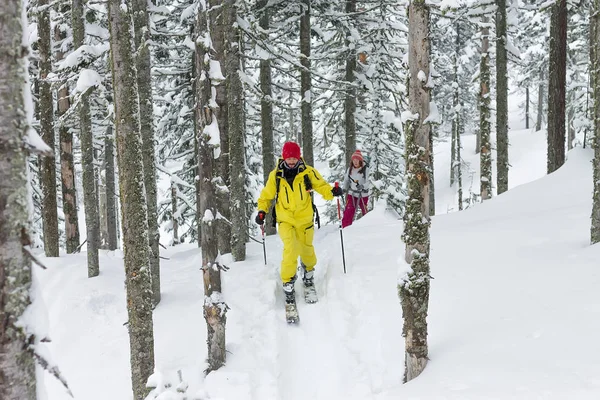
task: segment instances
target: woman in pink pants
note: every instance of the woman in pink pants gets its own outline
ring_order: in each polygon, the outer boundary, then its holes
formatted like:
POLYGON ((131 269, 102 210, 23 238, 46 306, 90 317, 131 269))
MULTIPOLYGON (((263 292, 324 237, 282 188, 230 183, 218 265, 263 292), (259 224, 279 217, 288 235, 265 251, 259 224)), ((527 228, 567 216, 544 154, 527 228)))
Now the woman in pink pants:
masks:
POLYGON ((363 216, 368 212, 367 207, 369 196, 370 183, 368 177, 368 169, 360 150, 356 150, 351 157, 351 164, 346 174, 343 185, 343 189, 347 193, 346 202, 342 222, 342 228, 352 224, 356 210, 359 206, 363 216))

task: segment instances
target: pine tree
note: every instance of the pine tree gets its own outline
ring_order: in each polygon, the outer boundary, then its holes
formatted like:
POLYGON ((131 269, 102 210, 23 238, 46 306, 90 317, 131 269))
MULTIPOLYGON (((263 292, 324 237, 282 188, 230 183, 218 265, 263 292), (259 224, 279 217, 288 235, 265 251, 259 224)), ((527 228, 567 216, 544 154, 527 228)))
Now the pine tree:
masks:
POLYGON ((30 128, 26 119, 30 105, 26 106, 23 99, 30 97, 22 91, 30 89, 25 85, 27 57, 26 49, 21 46, 24 33, 23 4, 21 0, 5 0, 0 3, 0 14, 3 19, 0 40, 0 118, 0 398, 4 400, 36 400, 36 373, 33 354, 29 346, 29 339, 22 325, 18 323, 30 302, 29 292, 31 283, 31 265, 23 246, 29 246, 29 200, 27 172, 27 156, 25 152, 26 135, 30 128))
POLYGON ((47 76, 52 72, 52 49, 51 40, 50 9, 48 0, 39 0, 38 24, 40 68, 39 89, 39 108, 41 136, 47 145, 53 150, 52 157, 43 157, 39 159, 40 171, 40 182, 43 194, 42 211, 44 242, 44 249, 47 257, 59 257, 59 239, 57 205, 56 172, 54 153, 55 149, 55 137, 53 116, 54 112, 54 107, 50 81, 47 76))
POLYGON ((492 161, 491 134, 490 87, 491 85, 489 59, 489 30, 487 17, 483 17, 481 24, 481 38, 482 42, 481 49, 479 106, 480 115, 479 122, 480 148, 480 195, 482 200, 486 200, 492 198, 492 161))
POLYGON ((306 163, 310 165, 314 165, 313 137, 313 120, 312 107, 313 101, 311 69, 311 19, 312 15, 311 8, 311 0, 300 0, 301 9, 300 22, 300 85, 301 107, 301 136, 299 141, 302 149, 302 156, 306 163))
POLYGON ((398 285, 399 294, 401 301, 404 321, 403 334, 405 338, 405 368, 404 381, 407 382, 417 377, 424 369, 428 360, 427 324, 426 320, 428 308, 430 281, 429 253, 430 249, 429 182, 431 157, 430 138, 430 124, 425 122, 430 110, 429 63, 430 54, 429 41, 429 7, 424 0, 412 0, 409 5, 409 110, 405 112, 407 121, 406 128, 406 166, 408 186, 408 196, 404 218, 405 224, 403 239, 406 245, 405 260, 411 268, 398 285))
POLYGON ((500 194, 508 190, 509 159, 508 154, 509 139, 508 138, 508 85, 507 66, 508 62, 507 55, 507 21, 506 0, 496 0, 496 88, 496 118, 497 160, 497 193, 500 194))
POLYGON ((600 45, 600 0, 593 0, 591 11, 590 32, 590 40, 592 67, 592 87, 594 95, 593 111, 594 131, 593 145, 594 149, 593 176, 593 203, 591 219, 591 244, 600 243, 600 51, 598 50, 600 45))
POLYGON ((548 135, 547 172, 552 173, 563 165, 565 160, 565 132, 566 70, 567 25, 567 4, 566 0, 557 0, 552 6, 552 13, 550 26, 549 75, 548 102, 548 135))
POLYGON ((160 261, 159 240, 160 236, 158 227, 155 146, 154 145, 155 139, 153 122, 153 109, 152 86, 151 78, 152 74, 149 44, 150 40, 150 29, 148 19, 148 0, 133 0, 133 17, 136 54, 137 81, 139 94, 140 126, 143 146, 142 151, 143 158, 144 180, 148 218, 148 233, 150 249, 149 258, 152 280, 153 301, 155 307, 160 301, 161 297, 160 288, 160 261))
POLYGON ((217 203, 216 199, 214 175, 216 160, 220 155, 219 127, 217 118, 213 110, 216 103, 212 94, 211 53, 209 38, 213 36, 214 30, 223 29, 225 25, 211 24, 209 29, 208 23, 210 12, 205 9, 199 9, 198 13, 196 49, 196 99, 197 108, 196 113, 196 138, 198 158, 198 221, 201 232, 200 244, 202 251, 202 265, 205 297, 204 306, 204 314, 207 324, 208 366, 206 373, 219 369, 225 362, 226 356, 225 337, 226 315, 227 307, 221 295, 221 278, 220 274, 223 267, 217 258, 219 254, 215 228, 215 221, 217 217, 217 203))
POLYGON ((126 294, 130 343, 130 354, 132 387, 135 400, 143 400, 149 391, 145 383, 154 370, 153 301, 148 253, 148 224, 144 186, 144 175, 142 155, 142 141, 140 130, 138 94, 131 17, 132 3, 123 3, 119 0, 110 0, 108 4, 109 16, 111 57, 114 88, 117 152, 122 213, 126 294))

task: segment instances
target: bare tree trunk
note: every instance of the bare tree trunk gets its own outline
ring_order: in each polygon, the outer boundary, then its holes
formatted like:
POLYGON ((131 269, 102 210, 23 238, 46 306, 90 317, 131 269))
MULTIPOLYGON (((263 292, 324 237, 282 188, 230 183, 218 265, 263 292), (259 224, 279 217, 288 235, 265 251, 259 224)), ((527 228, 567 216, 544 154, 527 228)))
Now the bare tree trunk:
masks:
POLYGON ((430 220, 429 207, 429 180, 431 164, 430 125, 422 123, 429 116, 430 89, 426 86, 427 82, 419 80, 419 73, 429 77, 429 7, 424 0, 412 0, 409 5, 409 71, 410 75, 409 88, 409 106, 413 119, 407 122, 406 137, 406 167, 409 198, 406 203, 406 211, 404 217, 405 224, 403 239, 406 244, 405 259, 411 268, 398 285, 398 289, 401 300, 404 321, 403 332, 405 339, 405 366, 404 383, 414 379, 424 370, 428 360, 427 323, 426 319, 428 310, 430 270, 429 263, 430 240, 429 233, 430 220))
POLYGON ((547 173, 552 173, 563 165, 565 160, 565 134, 566 64, 567 17, 567 9, 566 0, 557 0, 552 7, 550 31, 549 70, 548 111, 547 173))
POLYGON ((538 86, 538 94, 537 115, 535 129, 536 132, 541 130, 543 120, 544 106, 543 108, 545 96, 544 89, 544 69, 540 67, 540 82, 538 86))
MULTIPOLYGON (((99 257, 98 253, 99 245, 99 210, 96 183, 94 158, 93 135, 89 107, 88 93, 82 93, 79 109, 79 118, 80 136, 82 159, 82 174, 87 241, 88 277, 94 277, 99 275, 99 257)), ((73 39, 75 50, 83 45, 85 37, 84 14, 84 0, 72 0, 72 17, 73 39)))
MULTIPOLYGON (((70 107, 69 91, 67 81, 62 81, 57 93, 58 107, 60 149, 62 192, 63 211, 65 222, 66 248, 67 253, 70 254, 76 251, 80 244, 79 228, 78 223, 77 200, 75 180, 75 173, 73 155, 73 136, 71 128, 62 119, 70 107)), ((55 40, 58 42, 66 39, 66 32, 60 30, 58 24, 55 28, 55 40)), ((58 50, 56 57, 57 61, 63 60, 64 56, 64 51, 58 50)))
POLYGON ((173 241, 172 245, 176 245, 180 243, 178 233, 178 205, 177 198, 178 194, 177 185, 173 182, 171 182, 171 201, 172 221, 173 237, 173 241))
POLYGON ((48 0, 40 0, 39 5, 40 10, 38 16, 39 71, 40 75, 39 84, 39 107, 41 138, 53 150, 52 157, 41 157, 39 161, 40 181, 43 195, 42 202, 42 216, 45 254, 49 257, 59 257, 59 237, 57 207, 56 172, 54 152, 55 148, 55 135, 53 118, 54 112, 51 84, 47 77, 52 71, 52 49, 51 40, 50 9, 48 5, 48 0))
POLYGON ((108 243, 108 250, 116 250, 118 246, 117 222, 118 216, 116 203, 117 199, 115 181, 114 148, 114 140, 112 123, 110 124, 107 130, 105 141, 105 160, 106 182, 106 196, 108 243))
MULTIPOLYGON (((272 98, 271 75, 271 64, 269 59, 260 59, 260 85, 262 93, 261 104, 261 128, 263 168, 263 174, 264 184, 266 184, 269 174, 275 167, 274 137, 273 130, 273 111, 272 98)), ((267 0, 261 0, 259 7, 262 12, 259 20, 259 24, 264 33, 269 31, 270 13, 270 9, 267 5, 267 0)), ((277 232, 273 222, 273 213, 268 211, 265 224, 265 231, 267 235, 273 235, 277 232)), ((268 40, 268 35, 263 35, 263 40, 268 40)))
POLYGON ((459 211, 463 209, 463 198, 462 175, 462 171, 461 148, 461 135, 463 128, 461 119, 458 116, 457 121, 456 144, 456 161, 457 165, 456 169, 456 173, 458 185, 458 207, 459 211))
POLYGON ((529 130, 530 124, 530 112, 529 108, 530 104, 530 93, 529 86, 526 86, 525 91, 526 89, 525 109, 525 128, 529 130))
MULTIPOLYGON (((205 298, 204 305, 204 316, 207 323, 208 367, 206 373, 219 369, 225 363, 226 357, 225 337, 226 317, 227 307, 221 295, 221 282, 220 271, 222 267, 217 261, 218 251, 214 220, 217 215, 217 205, 213 178, 215 167, 215 145, 208 142, 211 138, 208 126, 218 124, 216 116, 210 106, 211 94, 211 83, 209 79, 204 79, 196 81, 196 118, 196 141, 198 145, 199 167, 199 200, 197 212, 200 216, 202 259, 205 298)), ((205 47, 206 41, 196 40, 196 76, 209 76, 210 60, 209 53, 210 49, 205 47)), ((198 27, 197 31, 199 36, 212 34, 208 27, 206 10, 200 9, 198 13, 198 27)), ((217 28, 213 24, 210 28, 217 28)))
POLYGON ((480 65, 480 84, 479 103, 480 115, 479 130, 481 138, 480 157, 480 193, 482 201, 492 198, 492 156, 491 141, 490 112, 490 83, 489 50, 489 28, 485 25, 488 19, 484 17, 482 22, 484 23, 482 30, 482 45, 480 65))
MULTIPOLYGON (((356 87, 355 84, 356 79, 355 74, 357 67, 357 61, 356 46, 350 46, 351 42, 348 38, 352 37, 351 32, 347 32, 346 44, 347 50, 345 73, 346 88, 345 95, 345 142, 346 146, 345 153, 345 166, 350 164, 352 155, 356 148, 356 121, 355 117, 357 105, 356 87)), ((356 5, 356 0, 345 0, 345 11, 350 21, 355 21, 356 5)))
POLYGON ((22 246, 29 246, 29 201, 27 169, 27 155, 25 151, 26 134, 30 128, 26 119, 27 114, 23 91, 30 89, 24 83, 27 76, 26 63, 26 55, 22 43, 25 27, 23 23, 23 2, 19 0, 3 0, 0 4, 0 14, 2 18, 2 33, 0 37, 0 116, 0 400, 36 400, 36 375, 34 359, 30 346, 30 339, 19 321, 30 303, 31 265, 22 246))
POLYGON ((310 20, 311 16, 311 0, 301 0, 300 35, 300 63, 302 67, 300 72, 301 80, 301 111, 302 141, 301 145, 302 149, 302 155, 306 163, 310 165, 314 165, 313 144, 312 107, 312 92, 311 71, 311 24, 310 20))
POLYGON ((594 124, 594 132, 593 145, 594 151, 593 174, 593 203, 591 217, 591 243, 595 244, 600 242, 600 51, 597 50, 600 45, 600 0, 593 0, 591 13, 590 30, 591 35, 590 40, 592 68, 591 80, 593 85, 594 100, 592 113, 594 124))
POLYGON ((573 108, 571 108, 568 113, 567 124, 568 128, 567 143, 567 149, 570 150, 573 148, 573 143, 575 139, 574 117, 575 112, 573 108))
POLYGON ((153 121, 152 85, 151 78, 152 74, 149 44, 150 40, 150 29, 148 19, 148 0, 132 0, 133 5, 134 40, 136 51, 137 82, 138 86, 140 115, 139 116, 142 141, 143 145, 142 149, 144 174, 144 181, 148 218, 149 258, 152 280, 153 302, 155 307, 161 300, 160 283, 160 259, 159 242, 160 236, 158 223, 156 173, 155 148, 154 143, 155 139, 153 121))
POLYGON ((244 109, 243 88, 240 76, 241 60, 241 53, 240 33, 237 27, 237 11, 236 0, 227 0, 225 10, 226 30, 225 35, 226 39, 225 66, 227 76, 226 83, 228 115, 230 168, 230 210, 232 227, 231 228, 231 250, 235 261, 242 261, 246 259, 246 245, 248 234, 248 219, 246 215, 246 170, 244 138, 244 109))
POLYGON ((120 0, 108 0, 112 72, 114 85, 115 115, 120 192, 122 211, 126 296, 130 345, 131 376, 134 400, 143 400, 149 391, 146 387, 147 378, 154 372, 153 301, 148 253, 148 218, 146 208, 142 151, 142 140, 140 130, 138 94, 131 21, 131 7, 123 7, 120 0))
POLYGON ((497 151, 497 193, 500 194, 508 190, 509 159, 508 152, 509 141, 508 134, 508 88, 506 38, 507 32, 506 9, 506 0, 496 0, 497 9, 496 10, 496 129, 497 151))
MULTIPOLYGON (((217 232, 219 251, 223 254, 232 252, 231 244, 232 226, 226 221, 231 221, 230 199, 231 193, 229 141, 230 141, 229 126, 227 88, 225 77, 221 75, 220 77, 213 76, 211 83, 216 92, 215 99, 217 106, 213 111, 217 119, 220 135, 220 153, 215 170, 217 205, 218 212, 227 220, 219 219, 215 222, 217 232)), ((210 35, 212 46, 214 50, 213 59, 219 62, 221 68, 219 73, 223 74, 225 64, 226 34, 232 26, 226 26, 227 16, 223 6, 225 0, 209 0, 210 35)))

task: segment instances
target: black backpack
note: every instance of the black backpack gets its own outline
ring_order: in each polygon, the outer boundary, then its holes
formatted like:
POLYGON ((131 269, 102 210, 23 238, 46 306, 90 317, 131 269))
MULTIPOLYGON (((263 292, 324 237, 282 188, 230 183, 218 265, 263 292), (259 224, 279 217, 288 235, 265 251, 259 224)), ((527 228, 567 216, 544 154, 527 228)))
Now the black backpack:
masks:
MULTIPOLYGON (((277 220, 276 213, 276 206, 280 185, 280 179, 285 179, 278 175, 280 174, 276 174, 276 194, 274 203, 272 207, 273 222, 271 226, 276 227, 277 220)), ((314 202, 311 196, 311 202, 313 210, 314 219, 317 226, 320 230, 320 219, 317 207, 315 206, 314 202)), ((312 184, 308 175, 304 175, 304 181, 307 191, 313 191, 312 184)))

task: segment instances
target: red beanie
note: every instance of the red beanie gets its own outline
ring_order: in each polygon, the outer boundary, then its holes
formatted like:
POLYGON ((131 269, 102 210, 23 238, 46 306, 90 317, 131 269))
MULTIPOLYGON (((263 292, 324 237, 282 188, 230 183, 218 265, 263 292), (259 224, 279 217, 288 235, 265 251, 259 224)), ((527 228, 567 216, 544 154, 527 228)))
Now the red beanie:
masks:
POLYGON ((297 143, 293 142, 289 141, 291 142, 287 142, 283 145, 282 152, 282 157, 284 160, 288 158, 295 158, 300 159, 301 155, 301 151, 300 147, 297 143))
POLYGON ((351 160, 356 159, 360 160, 361 162, 365 160, 364 159, 360 150, 356 150, 351 157, 351 160))

